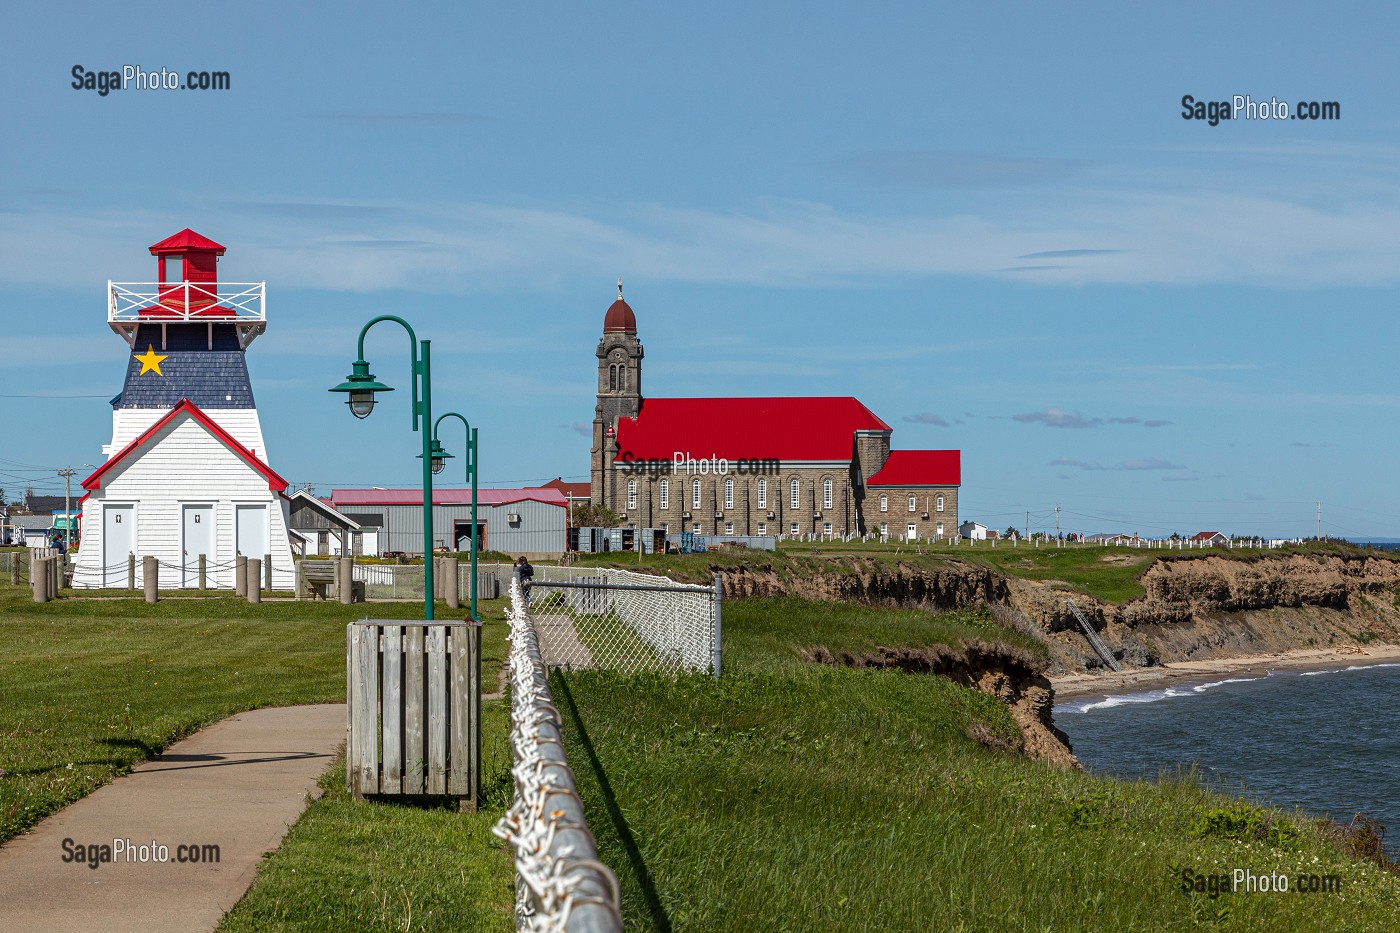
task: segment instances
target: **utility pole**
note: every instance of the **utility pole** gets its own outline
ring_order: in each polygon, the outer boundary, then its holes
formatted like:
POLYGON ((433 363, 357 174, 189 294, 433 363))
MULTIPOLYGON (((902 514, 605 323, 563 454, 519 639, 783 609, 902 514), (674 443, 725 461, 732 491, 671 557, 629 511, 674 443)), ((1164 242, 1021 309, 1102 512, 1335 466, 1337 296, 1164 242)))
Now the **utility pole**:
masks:
POLYGON ((1029 513, 1030 512, 1026 511, 1025 516, 1025 539, 1029 541, 1029 513))
POLYGON ((1059 546, 1060 526, 1059 518, 1060 510, 1060 505, 1056 502, 1055 511, 1056 521, 1055 519, 1056 533, 1057 547, 1059 546))
POLYGON ((65 479, 65 553, 71 551, 72 543, 71 484, 71 478, 78 472, 72 467, 56 470, 57 474, 65 479))
POLYGON ((1322 537, 1321 532, 1321 503, 1318 499, 1317 506, 1317 538, 1320 542, 1322 537))

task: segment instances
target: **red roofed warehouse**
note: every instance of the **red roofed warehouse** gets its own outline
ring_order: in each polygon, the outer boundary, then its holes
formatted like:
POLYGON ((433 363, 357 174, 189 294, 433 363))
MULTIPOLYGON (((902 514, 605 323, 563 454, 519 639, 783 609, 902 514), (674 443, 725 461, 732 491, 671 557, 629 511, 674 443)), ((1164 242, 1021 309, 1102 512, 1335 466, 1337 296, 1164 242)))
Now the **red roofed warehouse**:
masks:
POLYGON ((958 533, 959 450, 890 451, 891 426, 853 397, 643 398, 641 387, 643 348, 637 336, 636 315, 620 294, 607 310, 597 351, 598 380, 591 464, 591 499, 618 514, 631 526, 717 535, 842 536, 880 532, 901 539, 934 539, 958 533))
MULTIPOLYGON (((553 488, 478 489, 478 516, 479 548, 533 556, 558 555, 565 550, 568 500, 560 490, 553 488)), ((423 545, 422 512, 422 489, 372 489, 334 489, 329 503, 361 524, 370 524, 382 530, 377 538, 383 550, 420 554, 423 545)), ((469 550, 472 533, 470 489, 433 488, 433 523, 436 547, 462 551, 469 550)))

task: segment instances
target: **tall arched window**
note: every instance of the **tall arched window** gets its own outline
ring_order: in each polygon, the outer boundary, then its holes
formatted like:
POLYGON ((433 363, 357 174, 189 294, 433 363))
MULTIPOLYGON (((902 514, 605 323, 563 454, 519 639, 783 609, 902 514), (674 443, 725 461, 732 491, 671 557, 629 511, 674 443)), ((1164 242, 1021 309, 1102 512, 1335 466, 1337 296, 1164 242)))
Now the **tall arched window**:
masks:
POLYGON ((697 510, 701 507, 701 485, 700 480, 696 479, 692 481, 691 493, 692 509, 697 510))
POLYGON ((799 508, 799 481, 795 478, 790 481, 790 507, 794 509, 799 508))
POLYGON ((757 486, 757 508, 760 510, 766 510, 768 506, 767 503, 767 480, 764 478, 759 478, 757 486))
POLYGON ((888 496, 882 494, 879 498, 879 510, 882 512, 888 512, 888 496))
POLYGON ((823 507, 828 509, 832 507, 833 503, 833 484, 830 478, 823 479, 823 493, 822 497, 823 507))
POLYGON ((610 391, 615 391, 617 388, 617 380, 618 376, 616 364, 610 364, 609 366, 608 387, 610 391))
POLYGON ((940 512, 944 511, 944 498, 941 494, 936 497, 936 511, 940 512))
POLYGON ((627 508, 631 510, 635 509, 637 505, 637 484, 636 480, 629 480, 627 484, 627 508))
POLYGON ((732 509, 734 505, 734 483, 733 479, 726 478, 724 482, 724 509, 732 509))
POLYGON ((628 371, 625 365, 619 364, 618 369, 618 389, 622 391, 627 391, 628 371))
POLYGON ((669 509, 669 484, 668 479, 662 478, 659 482, 659 509, 664 510, 669 509))

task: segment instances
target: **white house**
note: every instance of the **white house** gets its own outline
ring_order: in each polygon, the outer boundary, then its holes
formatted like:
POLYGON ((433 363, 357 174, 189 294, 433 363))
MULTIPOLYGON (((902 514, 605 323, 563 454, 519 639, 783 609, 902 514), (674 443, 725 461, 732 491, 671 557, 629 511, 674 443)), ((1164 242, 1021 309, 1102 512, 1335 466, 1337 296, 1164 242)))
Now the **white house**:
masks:
POLYGON ((988 535, 988 530, 986 526, 974 521, 968 521, 962 522, 959 526, 959 535, 964 538, 975 540, 986 540, 988 535))
POLYGON ((291 588, 294 584, 283 493, 288 483, 190 401, 183 401, 84 480, 83 517, 84 538, 74 586, 125 586, 128 554, 137 555, 138 586, 142 569, 140 558, 150 554, 160 560, 161 588, 193 587, 198 583, 198 555, 205 554, 208 586, 232 588, 236 555, 272 559, 273 588, 291 588))

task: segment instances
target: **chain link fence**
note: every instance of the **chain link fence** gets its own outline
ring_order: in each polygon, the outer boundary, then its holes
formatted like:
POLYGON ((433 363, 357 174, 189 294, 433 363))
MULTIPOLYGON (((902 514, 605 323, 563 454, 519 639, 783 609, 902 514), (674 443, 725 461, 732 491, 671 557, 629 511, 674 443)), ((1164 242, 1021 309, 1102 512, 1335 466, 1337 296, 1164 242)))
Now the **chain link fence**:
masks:
POLYGON ((604 668, 630 673, 644 670, 709 672, 718 678, 720 670, 722 596, 718 579, 713 587, 680 584, 663 577, 616 569, 539 568, 526 597, 538 632, 541 652, 545 664, 568 669, 604 668), (539 570, 570 572, 540 574, 539 570))
POLYGON ((554 704, 536 630, 517 581, 509 581, 511 732, 514 792, 513 802, 493 831, 513 849, 516 869, 516 929, 522 931, 564 931, 568 933, 621 933, 623 928, 616 875, 597 858, 596 841, 587 825, 583 805, 563 748, 561 716, 554 704))

